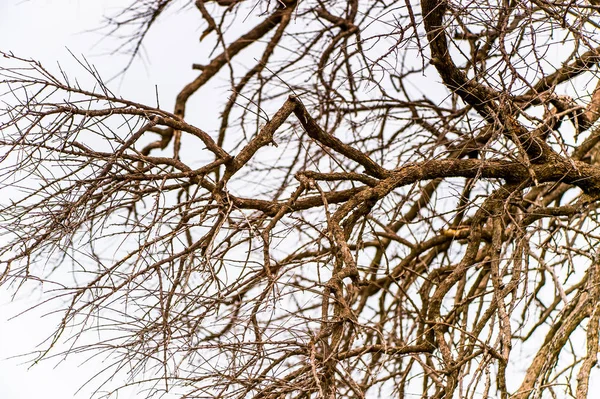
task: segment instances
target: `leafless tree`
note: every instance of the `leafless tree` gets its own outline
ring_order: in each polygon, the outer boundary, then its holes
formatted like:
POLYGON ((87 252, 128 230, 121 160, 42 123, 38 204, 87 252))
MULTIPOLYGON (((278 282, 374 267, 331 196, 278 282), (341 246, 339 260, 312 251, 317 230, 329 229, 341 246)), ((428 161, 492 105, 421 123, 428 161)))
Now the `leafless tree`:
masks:
POLYGON ((149 0, 133 3, 106 21, 107 33, 121 40, 119 49, 136 57, 152 25, 170 8, 203 16, 197 77, 182 87, 171 110, 129 101, 112 92, 91 65, 81 62, 97 84, 84 88, 76 79, 10 53, 2 53, 2 189, 7 192, 0 211, 2 238, 0 276, 5 288, 27 280, 44 282, 63 318, 39 357, 53 356, 62 341, 71 339, 67 352, 109 353, 114 362, 105 373, 130 372, 130 380, 102 388, 101 395, 115 398, 121 386, 140 384, 151 397, 173 392, 183 398, 550 398, 588 398, 597 360, 600 311, 600 269, 598 208, 600 196, 600 89, 597 67, 600 57, 600 5, 582 0, 483 1, 441 0, 404 1, 255 0, 201 1, 149 0), (221 103, 220 115, 198 115, 189 100, 221 103), (214 82, 228 87, 229 95, 215 99, 214 82))

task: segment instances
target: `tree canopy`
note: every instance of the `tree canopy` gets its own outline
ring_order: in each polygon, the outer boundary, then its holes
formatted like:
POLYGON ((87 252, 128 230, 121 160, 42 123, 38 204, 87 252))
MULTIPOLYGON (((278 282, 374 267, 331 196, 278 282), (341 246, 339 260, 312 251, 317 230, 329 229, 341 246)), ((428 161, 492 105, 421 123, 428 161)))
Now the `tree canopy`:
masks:
POLYGON ((599 201, 600 197, 600 81, 598 76, 600 7, 595 0, 469 1, 459 0, 385 1, 273 0, 137 0, 109 17, 102 28, 133 61, 144 45, 151 52, 146 33, 172 9, 201 16, 197 52, 196 77, 180 88, 172 109, 141 103, 120 97, 89 62, 80 61, 94 84, 80 84, 77 77, 5 51, 0 62, 1 189, 11 195, 0 204, 0 284, 6 289, 30 281, 43 282, 62 319, 38 358, 49 357, 69 342, 65 353, 107 353, 113 361, 100 375, 98 395, 116 399, 121 387, 140 384, 148 398, 169 393, 182 398, 513 398, 588 398, 597 360, 600 311, 599 201), (109 381, 121 369, 130 373, 128 381, 109 381), (206 113, 209 104, 219 106, 219 114, 206 113))

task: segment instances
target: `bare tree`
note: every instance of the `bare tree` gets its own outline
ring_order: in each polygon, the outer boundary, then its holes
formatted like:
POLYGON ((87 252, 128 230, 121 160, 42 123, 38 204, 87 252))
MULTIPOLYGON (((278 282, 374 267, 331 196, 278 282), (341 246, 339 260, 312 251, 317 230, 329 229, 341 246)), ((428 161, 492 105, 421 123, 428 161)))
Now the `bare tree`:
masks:
POLYGON ((171 392, 186 398, 415 398, 587 398, 597 359, 600 311, 600 270, 598 206, 600 195, 600 91, 598 83, 600 8, 595 1, 396 1, 257 0, 201 1, 150 0, 134 3, 106 21, 109 34, 121 38, 120 49, 136 57, 148 31, 170 6, 202 15, 204 59, 192 66, 199 75, 182 88, 171 111, 133 102, 113 94, 91 65, 83 63, 97 84, 86 88, 64 74, 53 74, 37 62, 2 53, 2 184, 21 193, 2 204, 1 282, 6 286, 27 280, 44 281, 63 317, 40 358, 52 355, 61 341, 74 339, 67 352, 109 353, 114 362, 105 373, 129 370, 131 378, 102 392, 114 398, 122 385, 141 384, 151 396, 171 392), (229 97, 218 98, 223 111, 211 121, 190 111, 190 99, 215 102, 209 81, 229 86, 229 97), (98 339, 78 342, 92 330, 98 339))

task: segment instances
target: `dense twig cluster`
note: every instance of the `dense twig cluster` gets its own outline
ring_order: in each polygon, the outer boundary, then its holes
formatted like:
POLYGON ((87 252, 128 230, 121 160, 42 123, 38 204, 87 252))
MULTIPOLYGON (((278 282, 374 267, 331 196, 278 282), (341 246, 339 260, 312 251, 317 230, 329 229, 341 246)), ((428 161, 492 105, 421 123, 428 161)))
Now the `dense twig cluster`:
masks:
MULTIPOLYGON (((201 43, 214 46, 208 58, 193 66, 199 76, 181 89, 172 112, 125 100, 112 93, 90 65, 84 64, 98 84, 89 90, 30 61, 5 53, 0 87, 6 104, 1 127, 3 190, 19 190, 0 209, 2 236, 0 282, 8 283, 31 279, 51 282, 57 305, 64 303, 64 315, 43 358, 68 331, 78 337, 93 329, 102 338, 91 344, 73 345, 68 351, 110 351, 116 362, 106 372, 129 369, 132 383, 147 384, 156 395, 166 390, 187 397, 252 398, 365 397, 482 398, 587 397, 598 350, 600 287, 598 203, 600 196, 599 142, 600 90, 597 85, 599 6, 582 1, 482 2, 423 0, 419 3, 386 1, 199 0, 182 12, 199 12, 205 22, 201 43), (213 101, 207 82, 228 81, 231 97, 223 99, 216 130, 203 129, 186 108, 191 97, 213 101)), ((114 35, 127 26, 141 27, 122 44, 135 55, 149 28, 175 0, 140 1, 108 21, 114 35)))

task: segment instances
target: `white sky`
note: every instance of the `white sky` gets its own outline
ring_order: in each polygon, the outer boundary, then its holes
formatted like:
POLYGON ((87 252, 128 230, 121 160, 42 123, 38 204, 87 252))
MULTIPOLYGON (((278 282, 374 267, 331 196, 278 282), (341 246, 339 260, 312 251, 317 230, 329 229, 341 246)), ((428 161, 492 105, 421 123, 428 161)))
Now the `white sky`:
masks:
MULTIPOLYGON (((103 14, 117 6, 127 5, 132 1, 102 0, 87 1, 75 0, 0 0, 0 51, 12 51, 15 55, 40 61, 47 68, 58 74, 57 62, 73 76, 83 77, 84 73, 67 50, 78 56, 84 55, 90 63, 94 64, 104 78, 112 77, 117 70, 125 65, 128 58, 103 54, 108 49, 114 49, 114 42, 109 40, 99 41, 103 37, 97 32, 85 33, 85 31, 98 27, 103 14)), ((6 289, 2 288, 0 292, 0 399, 27 399, 39 398, 50 399, 89 398, 96 384, 86 387, 75 396, 77 390, 103 366, 99 359, 82 364, 85 358, 70 359, 57 365, 60 359, 52 359, 31 367, 21 359, 13 357, 35 350, 37 345, 51 332, 57 321, 56 315, 41 317, 52 308, 35 310, 28 314, 8 320, 36 302, 40 295, 25 289, 14 303, 6 289)), ((146 48, 145 62, 136 62, 123 81, 116 81, 110 86, 117 94, 132 100, 155 105, 155 84, 160 92, 161 109, 171 109, 176 94, 183 84, 198 75, 191 68, 192 63, 202 61, 194 58, 193 50, 201 32, 199 16, 195 9, 181 11, 173 10, 168 24, 159 24, 151 32, 148 41, 152 48, 146 48), (173 17, 179 20, 173 24, 173 17)))

